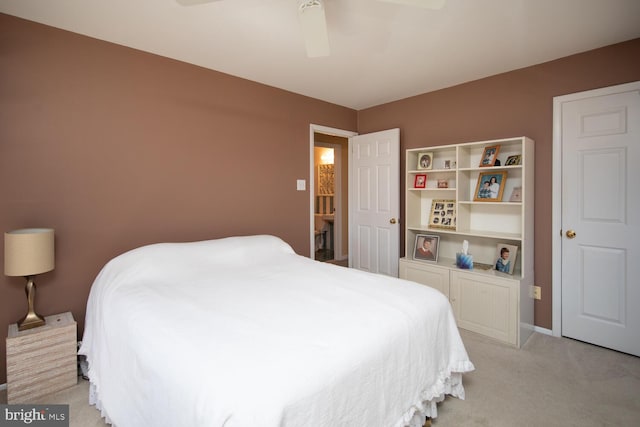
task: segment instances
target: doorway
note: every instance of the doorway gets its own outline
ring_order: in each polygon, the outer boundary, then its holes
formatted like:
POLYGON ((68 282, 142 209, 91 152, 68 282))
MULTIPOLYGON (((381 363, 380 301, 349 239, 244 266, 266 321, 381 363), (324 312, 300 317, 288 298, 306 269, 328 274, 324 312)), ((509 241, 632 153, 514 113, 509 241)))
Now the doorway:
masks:
POLYGON ((553 335, 565 336, 620 351, 640 356, 640 312, 636 309, 640 303, 640 268, 636 257, 640 250, 640 196, 633 186, 640 180, 640 173, 636 165, 640 162, 640 82, 626 84, 562 96, 554 98, 553 234, 553 335))
POLYGON ((349 174, 349 137, 357 134, 353 132, 311 124, 310 129, 310 151, 311 155, 310 164, 310 210, 311 238, 310 257, 319 261, 325 261, 348 266, 349 256, 348 250, 349 222, 348 218, 349 202, 348 184, 349 174))

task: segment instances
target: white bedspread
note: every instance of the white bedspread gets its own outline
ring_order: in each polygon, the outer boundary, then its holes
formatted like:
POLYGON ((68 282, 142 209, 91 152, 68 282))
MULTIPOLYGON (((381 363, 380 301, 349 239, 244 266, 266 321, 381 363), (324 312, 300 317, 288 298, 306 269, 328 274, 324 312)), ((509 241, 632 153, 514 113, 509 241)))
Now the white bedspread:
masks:
POLYGON ((117 427, 135 426, 322 427, 399 427, 423 421, 425 416, 435 416, 436 401, 442 400, 445 393, 464 398, 460 374, 473 369, 457 330, 448 300, 436 290, 410 282, 322 263, 295 254, 289 245, 274 236, 251 236, 190 243, 155 244, 130 251, 110 261, 95 279, 89 298, 81 354, 87 355, 90 379, 98 408, 117 427))

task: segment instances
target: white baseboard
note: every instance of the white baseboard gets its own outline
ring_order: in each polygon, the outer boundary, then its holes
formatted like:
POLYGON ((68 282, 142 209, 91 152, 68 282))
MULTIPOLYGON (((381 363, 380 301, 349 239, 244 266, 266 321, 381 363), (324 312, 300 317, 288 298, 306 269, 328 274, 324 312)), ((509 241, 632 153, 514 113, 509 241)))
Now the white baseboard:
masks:
POLYGON ((0 390, 6 390, 7 386, 7 385, 5 382, 4 384, 0 384, 0 390))
POLYGON ((552 336, 553 335, 552 330, 549 329, 536 326, 534 326, 534 332, 537 332, 543 334, 552 336))

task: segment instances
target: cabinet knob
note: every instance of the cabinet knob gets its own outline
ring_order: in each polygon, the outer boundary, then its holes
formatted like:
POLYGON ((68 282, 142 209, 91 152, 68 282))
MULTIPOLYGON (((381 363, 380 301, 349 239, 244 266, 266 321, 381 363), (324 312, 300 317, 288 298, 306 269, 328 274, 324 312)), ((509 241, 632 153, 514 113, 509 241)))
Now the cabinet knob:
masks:
POLYGON ((573 230, 568 230, 566 233, 566 237, 570 239, 572 239, 576 237, 576 232, 573 230))

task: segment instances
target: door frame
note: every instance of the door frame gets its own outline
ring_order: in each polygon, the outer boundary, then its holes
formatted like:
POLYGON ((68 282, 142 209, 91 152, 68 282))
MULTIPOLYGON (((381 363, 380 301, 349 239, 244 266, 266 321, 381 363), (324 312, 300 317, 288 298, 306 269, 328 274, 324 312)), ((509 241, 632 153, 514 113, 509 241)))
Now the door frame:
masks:
POLYGON ((562 173, 562 107, 564 103, 592 97, 609 95, 638 89, 638 82, 632 82, 623 84, 590 90, 559 96, 553 98, 553 135, 552 158, 552 189, 558 189, 552 192, 552 291, 552 336, 562 337, 562 213, 563 190, 562 173))
MULTIPOLYGON (((309 137, 310 143, 309 154, 310 152, 309 163, 309 214, 310 258, 314 260, 315 254, 315 236, 314 232, 315 228, 315 199, 314 195, 315 191, 315 176, 314 151, 315 141, 314 134, 319 133, 346 138, 348 140, 349 160, 348 169, 350 174, 351 164, 351 144, 350 137, 358 135, 357 132, 340 129, 314 124, 310 124, 310 133, 309 137)), ((336 208, 336 215, 340 215, 340 222, 336 221, 337 226, 333 233, 341 238, 343 219, 340 212, 336 208)), ((349 206, 351 203, 351 194, 349 194, 348 200, 349 206)), ((335 201, 341 205, 340 200, 335 201)), ((337 241, 338 239, 333 240, 337 241)))

